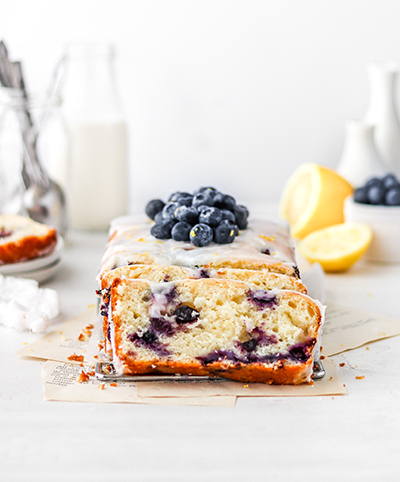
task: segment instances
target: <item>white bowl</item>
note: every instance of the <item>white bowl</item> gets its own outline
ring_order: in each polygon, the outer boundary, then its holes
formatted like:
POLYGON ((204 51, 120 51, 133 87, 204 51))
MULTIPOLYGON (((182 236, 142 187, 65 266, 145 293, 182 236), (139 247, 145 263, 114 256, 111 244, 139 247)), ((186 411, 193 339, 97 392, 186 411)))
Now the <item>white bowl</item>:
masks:
POLYGON ((344 208, 344 212, 345 222, 356 222, 368 224, 371 228, 373 232, 373 236, 371 244, 363 258, 373 261, 386 262, 400 262, 400 206, 380 206, 358 203, 354 202, 353 197, 349 196, 345 201, 344 208))

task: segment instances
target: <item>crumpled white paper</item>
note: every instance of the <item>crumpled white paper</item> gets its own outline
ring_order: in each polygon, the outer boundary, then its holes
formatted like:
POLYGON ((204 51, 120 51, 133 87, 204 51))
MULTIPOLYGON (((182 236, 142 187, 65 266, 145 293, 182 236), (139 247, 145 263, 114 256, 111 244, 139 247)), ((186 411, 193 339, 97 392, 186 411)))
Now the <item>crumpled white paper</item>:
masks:
POLYGON ((34 280, 10 277, 0 275, 0 323, 7 326, 22 331, 29 330, 35 333, 41 333, 45 331, 49 325, 51 320, 59 314, 59 301, 57 292, 55 290, 46 288, 39 288, 37 281, 34 280))

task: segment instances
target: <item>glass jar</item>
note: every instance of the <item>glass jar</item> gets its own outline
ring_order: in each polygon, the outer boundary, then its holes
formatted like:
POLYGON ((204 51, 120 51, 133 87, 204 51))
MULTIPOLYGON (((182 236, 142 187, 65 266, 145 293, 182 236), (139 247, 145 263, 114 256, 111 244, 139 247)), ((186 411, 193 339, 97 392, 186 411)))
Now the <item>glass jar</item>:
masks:
POLYGON ((67 133, 60 109, 62 98, 46 93, 33 94, 25 97, 16 89, 7 89, 3 88, 0 95, 0 212, 28 215, 38 221, 55 226, 62 236, 66 235, 68 224, 65 195, 68 166, 68 140, 67 133), (52 197, 44 195, 42 200, 35 197, 36 206, 32 206, 33 199, 28 199, 36 184, 46 189, 51 183, 53 190, 52 197))
POLYGON ((70 192, 71 223, 74 228, 99 230, 108 228, 111 220, 116 217, 127 213, 127 129, 116 86, 114 65, 115 53, 113 45, 93 43, 86 44, 78 43, 69 45, 66 51, 68 74, 64 89, 63 113, 66 120, 70 138, 71 165, 70 192))

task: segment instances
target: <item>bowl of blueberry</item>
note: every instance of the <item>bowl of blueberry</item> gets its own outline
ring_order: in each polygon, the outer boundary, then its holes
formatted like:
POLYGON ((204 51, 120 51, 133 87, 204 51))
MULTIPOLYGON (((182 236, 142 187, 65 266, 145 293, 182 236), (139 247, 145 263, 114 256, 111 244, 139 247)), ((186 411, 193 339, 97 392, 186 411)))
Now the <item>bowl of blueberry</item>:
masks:
POLYGON ((372 261, 391 262, 400 262, 400 181, 395 175, 390 173, 381 178, 375 177, 368 180, 363 186, 356 188, 352 196, 348 197, 345 202, 344 209, 345 222, 359 222, 368 224, 371 228, 373 232, 373 238, 370 247, 364 257, 372 261))
POLYGON ((192 194, 180 191, 171 194, 166 203, 160 199, 153 199, 146 206, 145 210, 148 217, 155 222, 151 229, 151 234, 156 238, 162 240, 172 239, 179 242, 189 242, 195 247, 203 247, 212 243, 223 244, 230 244, 239 235, 239 231, 247 228, 249 212, 245 206, 238 204, 232 196, 223 193, 212 187, 204 187, 192 194))

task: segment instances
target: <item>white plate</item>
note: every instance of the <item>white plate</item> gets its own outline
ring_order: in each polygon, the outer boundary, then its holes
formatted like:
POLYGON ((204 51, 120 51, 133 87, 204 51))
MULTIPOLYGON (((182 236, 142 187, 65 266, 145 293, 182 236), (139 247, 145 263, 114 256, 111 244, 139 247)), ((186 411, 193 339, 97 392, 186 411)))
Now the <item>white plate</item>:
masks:
POLYGON ((55 250, 49 255, 36 258, 30 260, 17 263, 8 264, 0 266, 0 274, 7 275, 20 275, 22 273, 39 270, 50 266, 56 261, 60 261, 64 247, 64 243, 63 239, 59 235, 55 250))
POLYGON ((36 280, 38 283, 42 283, 50 279, 57 273, 60 268, 61 264, 61 258, 52 263, 42 268, 30 271, 17 273, 13 274, 13 276, 20 278, 36 280))

